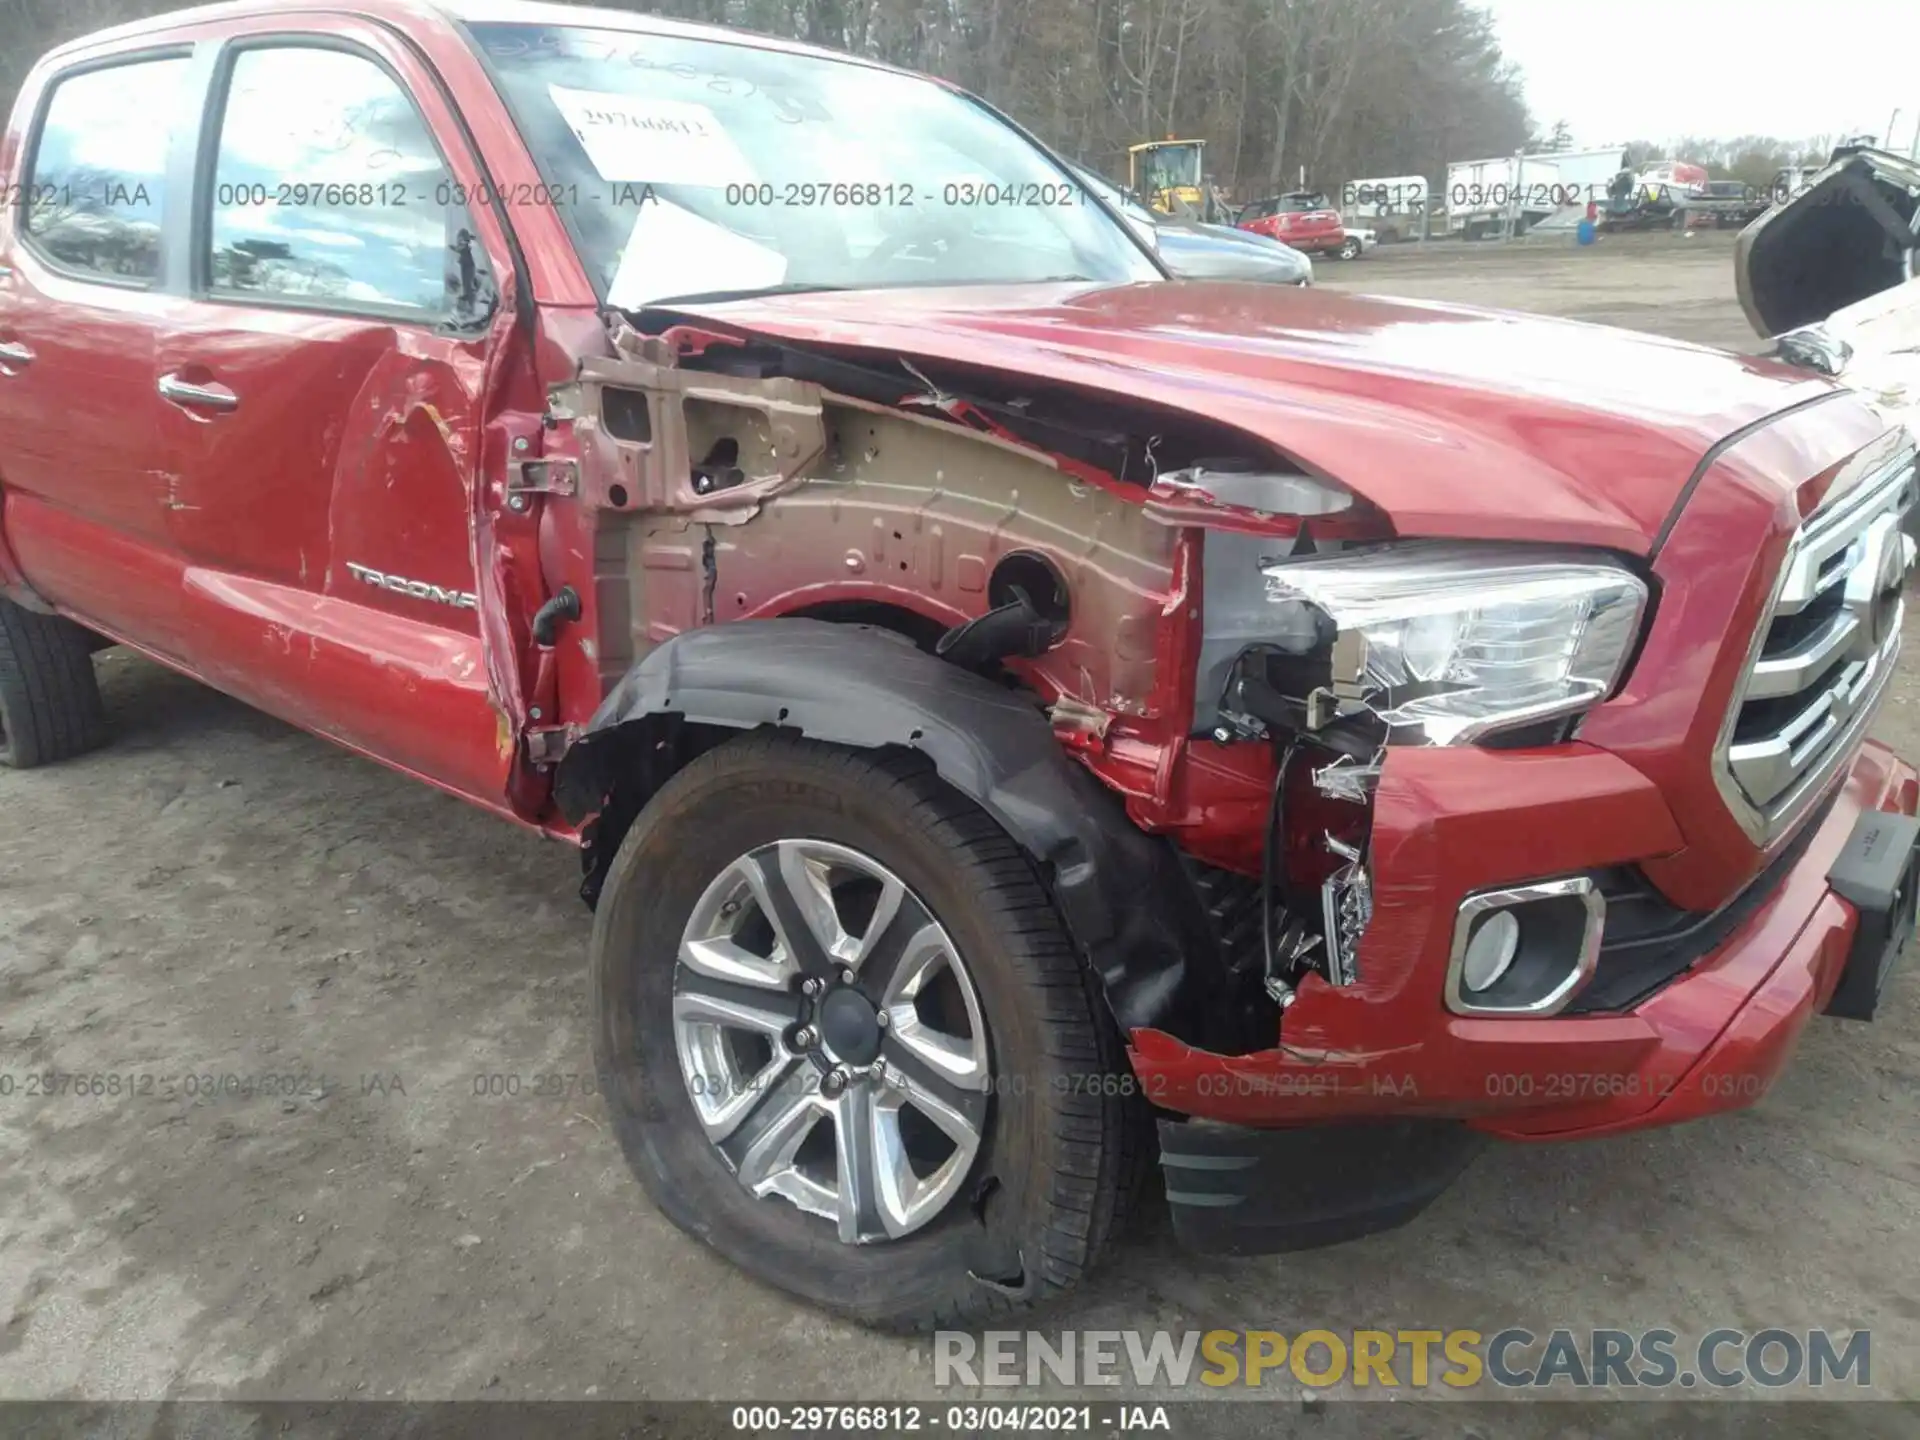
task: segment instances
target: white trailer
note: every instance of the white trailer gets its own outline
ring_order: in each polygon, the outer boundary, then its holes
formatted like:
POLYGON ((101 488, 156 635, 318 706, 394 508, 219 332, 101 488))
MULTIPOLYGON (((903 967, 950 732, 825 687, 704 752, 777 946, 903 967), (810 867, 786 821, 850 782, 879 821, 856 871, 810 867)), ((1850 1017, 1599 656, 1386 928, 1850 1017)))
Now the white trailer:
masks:
POLYGON ((1501 233, 1518 233, 1526 227, 1526 198, 1530 193, 1539 198, 1549 197, 1558 175, 1551 161, 1543 157, 1505 157, 1451 163, 1448 168, 1445 196, 1449 231, 1474 240, 1501 233))
POLYGON ((1609 183, 1626 165, 1627 153, 1623 145, 1599 149, 1564 152, 1547 157, 1554 162, 1558 195, 1562 204, 1585 205, 1590 202, 1605 203, 1609 183))
POLYGON ((1623 167, 1625 149, 1613 148, 1519 157, 1513 156, 1449 164, 1445 198, 1449 231, 1474 238, 1497 233, 1519 233, 1560 210, 1605 200, 1608 182, 1623 167))
POLYGON ((1426 217, 1430 198, 1428 180, 1422 175, 1373 177, 1348 181, 1342 186, 1339 199, 1343 220, 1350 227, 1374 229, 1383 244, 1402 238, 1424 238, 1427 232, 1426 217))

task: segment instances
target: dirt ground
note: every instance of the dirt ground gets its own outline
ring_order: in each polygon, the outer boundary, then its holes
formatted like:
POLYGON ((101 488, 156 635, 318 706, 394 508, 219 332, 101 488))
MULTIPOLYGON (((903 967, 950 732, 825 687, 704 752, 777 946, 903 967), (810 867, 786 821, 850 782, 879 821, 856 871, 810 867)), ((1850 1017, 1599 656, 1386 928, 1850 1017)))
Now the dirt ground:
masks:
MULTIPOLYGON (((109 749, 57 770, 0 774, 0 1074, 15 1077, 0 1104, 0 1398, 933 1398, 928 1345, 854 1330, 760 1288, 665 1223, 630 1179, 593 1096, 533 1097, 537 1077, 587 1073, 584 911, 574 856, 122 652, 98 660, 117 737, 109 749), (44 1070, 134 1078, 117 1093, 28 1096, 26 1076, 44 1070), (223 1077, 310 1076, 298 1095, 228 1093, 223 1077), (521 1095, 487 1097, 491 1076, 517 1076, 521 1095)), ((1816 1021, 1791 1072, 1755 1109, 1726 1119, 1605 1142, 1491 1150, 1424 1217, 1396 1233, 1318 1252, 1245 1261, 1178 1252, 1159 1212, 1047 1327, 1082 1329, 1580 1327, 1872 1329, 1874 1393, 1920 1399, 1920 982, 1909 977, 1876 1025, 1816 1021)), ((1391 250, 1318 269, 1326 285, 1540 310, 1757 349, 1734 304, 1727 240, 1650 237, 1577 253, 1570 245, 1391 250)), ((1286 1405, 1242 1412, 1249 1433, 1376 1434, 1351 1406, 1310 1413, 1286 1390, 1286 1405)), ((1399 1405, 1394 1434, 1553 1433, 1560 1421, 1514 1405, 1462 1425, 1399 1405)), ((1910 660, 1877 733, 1920 755, 1920 693, 1910 660)), ((1852 1405, 1849 1423, 1900 1434, 1895 1417, 1852 1405)))
POLYGON ((1592 248, 1575 247, 1570 238, 1533 237, 1518 243, 1404 243, 1377 248, 1355 263, 1316 258, 1314 283, 1329 288, 1552 314, 1746 352, 1757 352, 1766 346, 1747 323, 1734 297, 1732 255, 1735 232, 1700 231, 1684 236, 1656 233, 1604 237, 1592 248))

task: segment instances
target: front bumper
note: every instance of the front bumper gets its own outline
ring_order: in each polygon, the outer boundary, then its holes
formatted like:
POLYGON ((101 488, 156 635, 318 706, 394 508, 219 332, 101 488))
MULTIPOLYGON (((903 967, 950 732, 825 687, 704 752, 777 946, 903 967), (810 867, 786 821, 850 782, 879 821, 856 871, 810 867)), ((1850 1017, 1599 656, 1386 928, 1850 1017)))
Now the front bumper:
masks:
POLYGON ((1808 1018, 1832 1000, 1853 945, 1858 913, 1827 878, 1860 817, 1870 811, 1915 814, 1920 773, 1873 742, 1857 754, 1800 854, 1710 953, 1628 1010, 1529 1019, 1450 1015, 1440 997, 1447 945, 1458 900, 1489 885, 1624 864, 1681 848, 1678 832, 1657 789, 1619 758, 1577 744, 1538 752, 1413 751, 1380 782, 1375 821, 1376 908, 1360 956, 1359 983, 1337 988, 1310 979, 1285 1017, 1281 1046, 1238 1057, 1198 1051, 1159 1031, 1134 1031, 1130 1054, 1144 1094, 1164 1111, 1256 1128, 1396 1117, 1452 1120, 1509 1140, 1595 1136, 1689 1119, 1754 1103, 1784 1067, 1808 1018))
POLYGON ((1176 1237, 1189 1248, 1218 1253, 1257 1254, 1312 1248, 1357 1238, 1407 1223, 1453 1182, 1488 1139, 1454 1122, 1401 1120, 1367 1124, 1262 1131, 1202 1121, 1160 1123, 1160 1159, 1176 1237))

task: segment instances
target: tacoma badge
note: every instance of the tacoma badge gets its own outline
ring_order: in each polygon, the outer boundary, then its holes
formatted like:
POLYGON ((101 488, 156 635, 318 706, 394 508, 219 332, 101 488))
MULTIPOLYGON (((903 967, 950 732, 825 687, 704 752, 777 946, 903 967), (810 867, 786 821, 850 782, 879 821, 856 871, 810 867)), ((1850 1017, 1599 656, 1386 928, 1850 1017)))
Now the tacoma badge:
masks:
POLYGON ((347 562, 347 569, 356 578, 370 585, 408 596, 458 608, 472 610, 477 608, 477 596, 471 592, 447 589, 421 581, 413 580, 375 570, 352 562, 347 562))

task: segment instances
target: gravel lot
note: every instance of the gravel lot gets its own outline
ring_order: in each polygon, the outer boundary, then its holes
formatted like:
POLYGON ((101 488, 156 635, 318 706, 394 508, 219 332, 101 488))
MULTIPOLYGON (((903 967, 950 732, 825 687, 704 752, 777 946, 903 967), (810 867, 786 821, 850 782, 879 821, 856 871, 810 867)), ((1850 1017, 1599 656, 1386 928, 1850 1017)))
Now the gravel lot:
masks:
MULTIPOLYGON (((58 770, 0 774, 0 1069, 182 1077, 173 1094, 0 1098, 0 1397, 162 1398, 931 1398, 928 1348, 832 1322, 750 1282, 658 1217, 629 1178, 593 1097, 478 1097, 476 1076, 577 1075, 590 1069, 583 960, 589 926, 573 856, 123 652, 99 657, 117 740, 109 749, 58 770), (323 1099, 184 1094, 184 1076, 328 1075, 338 1087, 323 1099)), ((1395 1233, 1331 1250, 1244 1262, 1177 1252, 1158 1213, 1049 1326, 1076 1328, 1583 1327, 1871 1327, 1876 1392, 1920 1400, 1920 984, 1909 979, 1877 1025, 1816 1022, 1792 1071, 1755 1110, 1709 1123, 1593 1144, 1493 1149, 1420 1221, 1395 1233)), ((1561 313, 1753 350, 1733 298, 1728 238, 1635 237, 1581 253, 1566 245, 1395 248, 1318 270, 1325 285, 1561 313)), ((1393 1434, 1555 1434, 1570 1411, 1475 1406, 1473 1424, 1400 1405, 1393 1434)), ((1288 1390, 1285 1405, 1235 1412, 1249 1433, 1380 1434, 1353 1406, 1307 1414, 1288 1390)), ((1847 1415, 1781 1417, 1781 1435, 1840 1428, 1911 1434, 1889 1407, 1846 1406, 1847 1415)), ((1877 729, 1908 754, 1920 754, 1916 681, 1903 674, 1877 729)), ((1592 1434, 1660 1433, 1649 1415, 1610 1418, 1592 1434)))
POLYGON ((1533 238, 1511 244, 1446 242, 1399 244, 1375 249, 1357 262, 1315 259, 1315 283, 1325 287, 1552 314, 1746 352, 1766 348, 1743 317, 1734 295, 1731 257, 1735 232, 1700 231, 1690 236, 1656 233, 1603 237, 1595 247, 1580 250, 1569 238, 1533 238))

